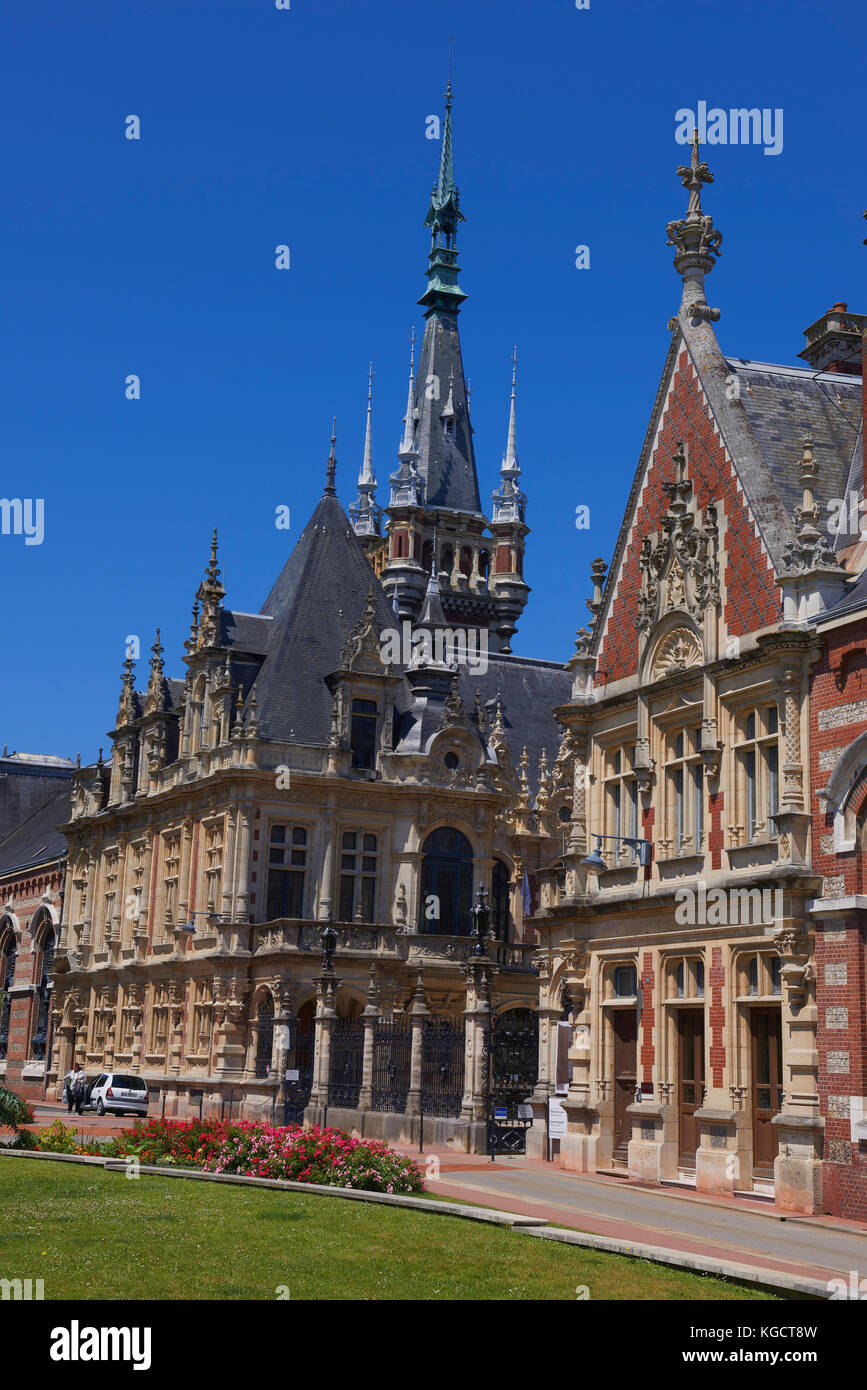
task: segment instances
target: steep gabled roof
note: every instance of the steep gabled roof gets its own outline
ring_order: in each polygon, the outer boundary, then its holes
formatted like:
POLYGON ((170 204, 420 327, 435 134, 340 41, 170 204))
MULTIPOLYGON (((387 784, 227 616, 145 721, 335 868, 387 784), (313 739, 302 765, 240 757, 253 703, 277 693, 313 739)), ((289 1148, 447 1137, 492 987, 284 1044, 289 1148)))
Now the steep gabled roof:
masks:
POLYGON ((267 653, 255 682, 259 730, 263 738, 321 745, 327 743, 331 714, 331 696, 323 678, 339 667, 344 643, 365 606, 368 591, 372 585, 378 630, 396 624, 394 614, 339 501, 332 495, 323 496, 263 605, 261 614, 270 618, 267 653))

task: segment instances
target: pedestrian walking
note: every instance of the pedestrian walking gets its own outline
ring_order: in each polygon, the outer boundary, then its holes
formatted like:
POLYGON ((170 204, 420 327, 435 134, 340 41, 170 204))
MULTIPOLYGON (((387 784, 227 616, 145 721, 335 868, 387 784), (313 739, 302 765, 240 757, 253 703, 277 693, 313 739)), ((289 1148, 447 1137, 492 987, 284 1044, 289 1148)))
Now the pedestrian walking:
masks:
POLYGON ((67 1112, 71 1113, 74 1105, 77 1115, 82 1115, 85 1094, 86 1080, 85 1074, 78 1063, 74 1063, 72 1069, 67 1074, 64 1080, 67 1103, 67 1112))

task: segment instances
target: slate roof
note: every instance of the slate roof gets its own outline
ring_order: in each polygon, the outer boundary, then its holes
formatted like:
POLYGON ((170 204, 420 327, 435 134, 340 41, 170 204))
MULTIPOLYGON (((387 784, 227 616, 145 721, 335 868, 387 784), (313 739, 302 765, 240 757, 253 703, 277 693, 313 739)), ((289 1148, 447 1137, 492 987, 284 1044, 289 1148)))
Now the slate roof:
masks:
POLYGON ((419 455, 418 470, 426 482, 426 505, 481 514, 480 500, 460 343, 456 316, 436 312, 427 319, 416 379, 415 395, 419 417, 415 440, 419 455), (448 402, 450 388, 455 412, 453 434, 445 435, 441 415, 448 402), (426 384, 434 376, 438 382, 439 398, 430 399, 426 384))
POLYGON ((331 715, 331 697, 323 678, 340 667, 343 645, 363 611, 372 585, 378 628, 395 624, 395 616, 337 497, 325 494, 320 501, 262 607, 261 614, 274 619, 269 625, 267 654, 255 682, 258 725, 263 738, 281 741, 292 737, 299 743, 323 745, 327 742, 331 715))
POLYGON ((0 759, 0 843, 46 803, 56 797, 61 788, 71 782, 73 766, 69 759, 15 753, 0 759))
MULTIPOLYGON (((729 357, 725 359, 740 388, 739 398, 790 524, 785 535, 780 535, 775 525, 767 528, 765 539, 776 567, 782 564, 782 551, 794 535, 792 511, 803 502, 799 474, 805 431, 811 431, 815 458, 819 468, 817 499, 826 517, 828 499, 844 497, 853 459, 853 448, 858 437, 861 409, 861 377, 832 373, 817 374, 809 369, 782 366, 729 357)), ((751 503, 760 510, 762 498, 752 494, 757 480, 745 469, 741 479, 751 503)))
MULTIPOLYGON (((339 668, 345 640, 362 613, 372 586, 377 632, 396 625, 394 613, 336 496, 323 496, 263 605, 262 614, 272 617, 267 655, 255 682, 259 728, 263 738, 285 740, 321 746, 327 743, 331 717, 331 696, 323 678, 339 668)), ((550 711, 569 697, 572 679, 564 666, 555 663, 491 653, 486 674, 474 676, 463 667, 459 680, 460 692, 468 713, 474 708, 477 688, 493 719, 495 698, 500 695, 510 752, 516 766, 526 745, 530 762, 529 775, 534 786, 541 748, 546 747, 550 765, 556 756, 560 734, 550 711)), ((416 745, 407 716, 414 698, 408 681, 402 680, 395 693, 401 733, 409 737, 408 747, 416 745)))
POLYGON ((263 656, 267 653, 271 618, 263 613, 257 614, 250 614, 224 609, 221 616, 222 644, 233 649, 233 653, 263 656))
POLYGON ((569 702, 572 682, 570 672, 561 664, 513 656, 490 654, 488 660, 488 669, 484 676, 474 676, 464 671, 458 684, 468 711, 474 706, 476 688, 481 689, 481 697, 493 720, 496 699, 499 694, 503 710, 506 738, 513 764, 517 768, 525 745, 529 760, 528 775, 532 794, 537 790, 539 758, 544 747, 547 752, 548 766, 553 767, 563 730, 553 719, 553 707, 569 702))
POLYGON ((62 858, 66 854, 67 844, 65 837, 56 829, 57 825, 68 823, 71 817, 72 798, 71 783, 67 777, 67 784, 49 800, 30 814, 27 818, 0 841, 0 876, 62 858))

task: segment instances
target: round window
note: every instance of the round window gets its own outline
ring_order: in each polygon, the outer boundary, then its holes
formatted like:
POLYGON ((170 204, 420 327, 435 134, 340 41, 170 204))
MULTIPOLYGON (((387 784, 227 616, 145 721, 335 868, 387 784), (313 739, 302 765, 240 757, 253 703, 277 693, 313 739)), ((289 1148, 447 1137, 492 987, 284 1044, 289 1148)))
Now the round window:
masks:
POLYGON ((458 767, 459 763, 459 757, 455 752, 451 751, 445 755, 444 762, 447 769, 452 770, 458 767))
POLYGON ((571 810, 566 804, 559 809, 559 818, 561 822, 568 822, 571 818, 571 810))

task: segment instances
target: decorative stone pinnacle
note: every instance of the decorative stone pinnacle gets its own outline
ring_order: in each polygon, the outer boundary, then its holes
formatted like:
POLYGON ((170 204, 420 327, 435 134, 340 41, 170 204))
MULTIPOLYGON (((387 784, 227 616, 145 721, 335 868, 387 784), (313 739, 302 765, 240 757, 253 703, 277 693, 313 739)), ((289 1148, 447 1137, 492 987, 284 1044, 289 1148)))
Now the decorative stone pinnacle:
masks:
POLYGON ((706 162, 699 160, 698 134, 697 129, 694 133, 690 166, 678 166, 677 174, 689 194, 687 217, 667 223, 667 244, 676 247, 674 266, 683 279, 682 310, 688 313, 696 323, 704 320, 717 321, 720 316, 719 310, 709 308, 705 300, 704 277, 713 267, 721 252, 722 233, 714 227, 712 217, 703 213, 701 202, 701 185, 713 183, 713 176, 706 162))
POLYGON ((585 601, 593 616, 594 625, 602 606, 603 596, 603 586, 608 566, 602 557, 598 557, 591 562, 591 581, 593 585, 593 597, 585 601))

